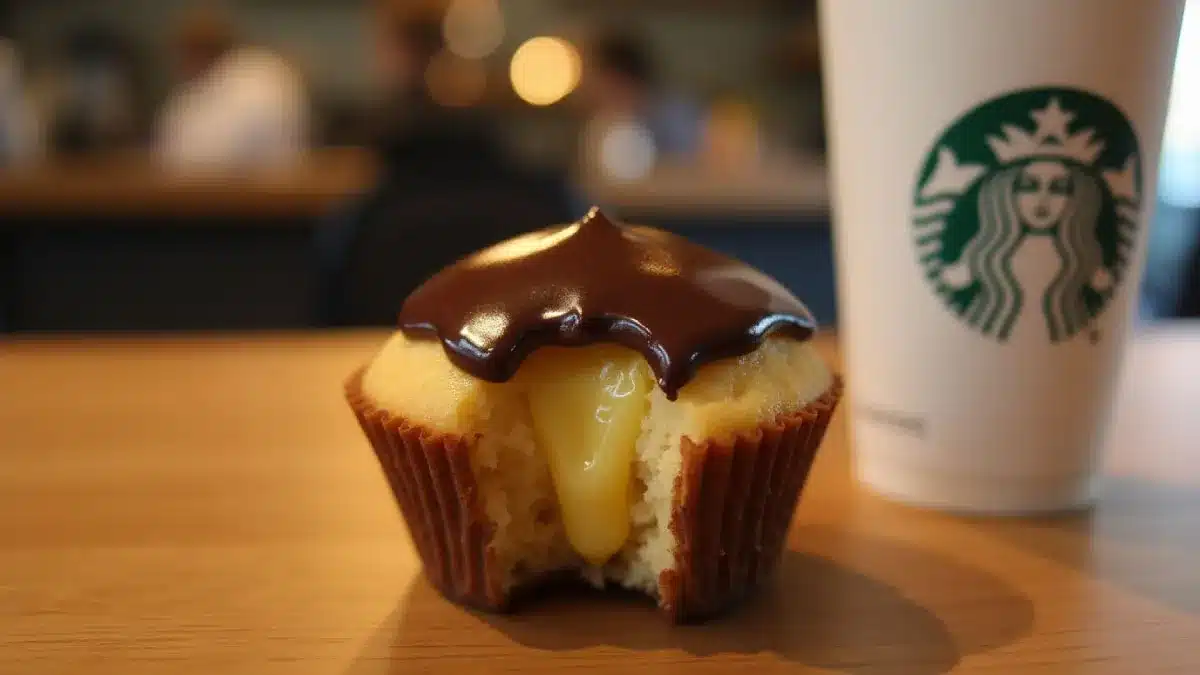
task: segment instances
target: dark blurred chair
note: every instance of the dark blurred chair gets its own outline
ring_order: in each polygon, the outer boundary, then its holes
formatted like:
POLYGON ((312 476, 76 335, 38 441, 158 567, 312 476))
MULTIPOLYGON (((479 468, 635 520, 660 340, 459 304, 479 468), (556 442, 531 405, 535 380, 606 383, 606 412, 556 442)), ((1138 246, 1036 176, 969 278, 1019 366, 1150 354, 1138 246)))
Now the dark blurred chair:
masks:
POLYGON ((322 259, 322 322, 326 325, 394 325, 402 301, 421 282, 442 267, 474 251, 520 233, 572 220, 580 215, 562 176, 539 173, 521 166, 502 151, 485 128, 470 123, 459 124, 444 117, 438 123, 421 125, 382 147, 383 174, 373 189, 346 207, 319 232, 318 251, 322 259))
POLYGON ((442 267, 474 251, 520 233, 569 220, 570 214, 557 207, 556 186, 550 181, 509 179, 504 181, 458 182, 445 185, 409 185, 391 194, 369 196, 367 210, 346 249, 345 260, 329 269, 325 322, 330 325, 394 325, 402 301, 419 284, 442 267))

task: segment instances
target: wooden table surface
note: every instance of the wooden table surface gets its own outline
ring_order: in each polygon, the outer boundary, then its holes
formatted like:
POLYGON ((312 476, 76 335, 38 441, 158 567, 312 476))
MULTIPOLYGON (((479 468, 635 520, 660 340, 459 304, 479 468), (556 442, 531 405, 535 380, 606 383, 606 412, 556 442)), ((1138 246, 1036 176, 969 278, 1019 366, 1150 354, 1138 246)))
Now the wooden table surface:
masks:
POLYGON ((340 398, 339 382, 382 339, 379 333, 0 342, 0 673, 172 674, 550 672, 577 666, 596 673, 826 672, 931 675, 938 673, 1106 673, 1131 675, 1200 673, 1200 325, 1143 332, 1129 357, 1106 496, 1091 513, 1033 520, 963 519, 889 504, 852 487, 843 415, 835 422, 802 504, 779 578, 739 614, 699 627, 671 628, 644 602, 599 594, 550 598, 513 617, 485 616, 447 605, 425 582, 374 459, 340 398))

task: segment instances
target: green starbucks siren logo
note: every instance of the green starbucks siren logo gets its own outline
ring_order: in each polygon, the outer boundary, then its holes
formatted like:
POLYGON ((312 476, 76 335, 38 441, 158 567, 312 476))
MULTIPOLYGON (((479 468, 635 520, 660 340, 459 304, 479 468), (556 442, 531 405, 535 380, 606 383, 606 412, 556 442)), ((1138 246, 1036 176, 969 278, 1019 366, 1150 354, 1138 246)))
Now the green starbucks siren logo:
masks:
POLYGON ((1004 343, 1016 337, 1061 343, 1088 327, 1109 302, 1125 274, 1134 248, 1142 195, 1142 170, 1137 138, 1127 118, 1110 102, 1086 91, 1063 88, 1037 88, 1009 93, 981 104, 954 122, 934 144, 919 174, 914 195, 913 227, 917 252, 929 283, 952 311, 982 333, 1004 343))

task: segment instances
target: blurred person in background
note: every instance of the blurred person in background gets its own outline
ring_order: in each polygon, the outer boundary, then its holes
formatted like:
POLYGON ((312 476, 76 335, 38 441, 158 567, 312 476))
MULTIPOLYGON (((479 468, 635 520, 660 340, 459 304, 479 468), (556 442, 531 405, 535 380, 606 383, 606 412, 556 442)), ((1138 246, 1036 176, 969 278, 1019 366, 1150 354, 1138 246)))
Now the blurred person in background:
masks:
POLYGON ((44 82, 44 102, 47 119, 47 141, 52 153, 58 155, 84 155, 121 151, 134 146, 138 140, 139 122, 137 112, 140 84, 137 45, 123 30, 100 23, 87 22, 72 29, 58 47, 52 66, 44 82))
POLYGON ((41 155, 41 130, 34 106, 25 86, 18 50, 11 42, 0 38, 0 169, 29 161, 41 155))
POLYGON ((380 78, 370 147, 380 167, 376 182, 369 190, 337 211, 318 232, 317 248, 322 264, 322 323, 337 325, 394 325, 402 300, 426 278, 444 266, 476 250, 527 231, 571 220, 579 214, 562 173, 538 171, 522 164, 502 143, 495 119, 482 107, 442 105, 431 94, 431 64, 446 52, 442 26, 447 3, 418 0, 376 0, 374 59, 380 78))
POLYGON ((176 41, 180 80, 161 111, 156 126, 156 151, 167 166, 224 168, 286 165, 299 160, 307 148, 310 111, 306 86, 296 69, 278 54, 264 47, 240 45, 231 22, 213 7, 203 6, 186 13, 178 28, 176 41))
POLYGON ((614 149, 626 148, 629 153, 647 153, 655 159, 685 160, 693 157, 700 151, 703 139, 704 113, 700 106, 686 96, 668 90, 662 85, 658 65, 648 42, 631 29, 610 27, 594 34, 584 49, 584 68, 579 99, 589 117, 583 137, 586 171, 598 170, 610 174, 614 168, 620 175, 622 165, 630 163, 617 158, 606 162, 606 139, 614 149), (634 147, 640 135, 643 147, 634 147), (594 166, 597 161, 605 166, 594 166))

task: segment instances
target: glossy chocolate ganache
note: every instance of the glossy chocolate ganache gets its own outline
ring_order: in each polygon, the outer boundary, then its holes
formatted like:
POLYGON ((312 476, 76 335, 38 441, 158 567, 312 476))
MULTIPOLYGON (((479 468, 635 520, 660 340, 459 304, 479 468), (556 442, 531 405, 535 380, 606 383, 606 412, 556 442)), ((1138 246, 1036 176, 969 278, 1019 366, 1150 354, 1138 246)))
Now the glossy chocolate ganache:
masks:
POLYGON ((575 346, 604 342, 620 344, 640 352, 651 367, 662 390, 673 400, 702 363, 755 351, 766 335, 776 330, 801 340, 811 337, 816 323, 807 308, 778 282, 746 264, 656 228, 616 224, 594 208, 581 221, 520 236, 475 253, 435 274, 407 298, 400 313, 400 329, 411 338, 440 340, 453 364, 476 377, 492 382, 508 381, 531 351, 546 345, 575 346))

